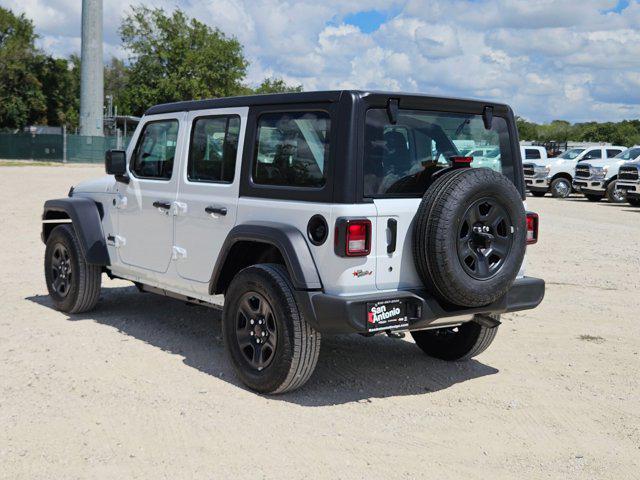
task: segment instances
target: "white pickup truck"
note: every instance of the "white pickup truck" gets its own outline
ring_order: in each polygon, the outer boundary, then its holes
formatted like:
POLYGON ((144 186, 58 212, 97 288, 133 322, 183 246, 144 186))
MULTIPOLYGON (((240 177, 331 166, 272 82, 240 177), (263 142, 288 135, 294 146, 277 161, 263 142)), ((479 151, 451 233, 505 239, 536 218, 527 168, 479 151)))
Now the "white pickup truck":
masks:
POLYGON ((636 158, 634 161, 626 163, 619 168, 618 184, 618 188, 626 192, 626 200, 631 206, 640 207, 640 158, 636 158))
MULTIPOLYGON (((535 196, 543 196, 549 191, 555 198, 567 198, 573 190, 572 185, 575 169, 579 162, 590 160, 597 160, 616 156, 627 148, 622 146, 601 146, 574 148, 569 149, 559 156, 554 158, 546 158, 546 152, 538 159, 527 160, 527 151, 531 150, 530 155, 534 154, 532 149, 535 147, 520 147, 523 151, 523 165, 526 187, 535 196)), ((544 150, 543 147, 536 148, 544 150)))
POLYGON ((581 193, 590 201, 596 202, 605 197, 611 203, 622 203, 626 202, 626 195, 625 190, 618 188, 618 174, 622 165, 640 159, 640 146, 635 146, 626 150, 612 158, 590 161, 582 161, 576 166, 573 184, 574 188, 581 193))

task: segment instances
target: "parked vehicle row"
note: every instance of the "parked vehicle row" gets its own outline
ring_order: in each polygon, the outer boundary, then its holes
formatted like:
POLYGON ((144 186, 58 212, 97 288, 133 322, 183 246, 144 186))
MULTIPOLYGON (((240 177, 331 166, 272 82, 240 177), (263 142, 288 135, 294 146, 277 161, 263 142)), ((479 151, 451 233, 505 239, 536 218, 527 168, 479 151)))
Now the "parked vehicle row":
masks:
POLYGON ((521 150, 526 188, 535 196, 541 197, 548 193, 557 198, 566 198, 573 192, 581 193, 590 201, 596 202, 605 198, 611 203, 629 203, 634 206, 640 206, 640 185, 638 185, 638 163, 640 159, 640 145, 629 148, 618 146, 600 146, 569 149, 557 158, 548 158, 544 147, 536 146, 521 146, 521 150))
POLYGON ((626 150, 626 147, 617 146, 578 148, 569 149, 559 156, 554 158, 548 158, 544 147, 525 146, 521 147, 525 182, 528 190, 535 196, 544 196, 548 191, 555 198, 566 198, 572 193, 576 167, 580 162, 597 160, 615 156, 626 150))

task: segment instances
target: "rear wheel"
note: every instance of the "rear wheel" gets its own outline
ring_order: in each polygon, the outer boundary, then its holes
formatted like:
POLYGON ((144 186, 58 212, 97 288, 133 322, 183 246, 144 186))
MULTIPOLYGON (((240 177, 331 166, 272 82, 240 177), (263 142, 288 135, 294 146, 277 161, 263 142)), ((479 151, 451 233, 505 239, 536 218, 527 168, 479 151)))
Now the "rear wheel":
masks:
POLYGON ((429 330, 411 332, 413 338, 418 347, 422 349, 424 353, 432 357, 444 360, 452 361, 459 360, 466 360, 478 355, 488 348, 496 336, 499 327, 488 327, 472 321, 463 324, 457 327, 453 327, 429 330))
POLYGON ((586 199, 591 202, 600 202, 602 198, 601 196, 597 195, 589 194, 585 194, 586 199))
POLYGON ((235 276, 225 296, 222 327, 225 345, 235 371, 242 382, 250 388, 261 393, 282 393, 299 388, 309 379, 315 368, 319 353, 321 337, 305 320, 296 303, 288 274, 285 268, 277 264, 259 264, 244 269, 235 276))
POLYGON ((572 190, 571 182, 566 178, 561 177, 554 179, 551 183, 550 187, 551 195, 555 198, 567 198, 570 194, 572 190))
POLYGON ((611 203, 616 203, 618 204, 626 202, 626 192, 617 188, 617 181, 613 180, 607 187, 606 194, 607 200, 611 203))
POLYGON ((546 192, 544 191, 531 191, 531 194, 535 197, 544 197, 546 194, 546 192))
POLYGON ((87 264, 74 230, 71 225, 66 224, 55 227, 47 239, 45 254, 45 277, 48 291, 56 309, 69 313, 79 313, 91 310, 98 301, 101 287, 101 267, 87 264))

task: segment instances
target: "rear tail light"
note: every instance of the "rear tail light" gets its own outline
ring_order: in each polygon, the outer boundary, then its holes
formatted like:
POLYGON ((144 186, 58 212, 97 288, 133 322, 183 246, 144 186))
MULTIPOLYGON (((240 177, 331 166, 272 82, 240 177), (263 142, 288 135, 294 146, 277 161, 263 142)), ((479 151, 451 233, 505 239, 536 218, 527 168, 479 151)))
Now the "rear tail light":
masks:
POLYGON ((526 244, 533 244, 537 243, 538 239, 539 229, 539 217, 537 213, 531 212, 526 212, 526 225, 527 229, 526 244))
POLYGON ((337 255, 348 257, 366 256, 370 254, 371 246, 371 222, 367 219, 350 219, 342 218, 337 221, 336 228, 336 246, 335 250, 337 255))
POLYGON ((473 161, 474 158, 471 156, 451 156, 450 159, 453 165, 456 166, 465 166, 470 165, 473 161))

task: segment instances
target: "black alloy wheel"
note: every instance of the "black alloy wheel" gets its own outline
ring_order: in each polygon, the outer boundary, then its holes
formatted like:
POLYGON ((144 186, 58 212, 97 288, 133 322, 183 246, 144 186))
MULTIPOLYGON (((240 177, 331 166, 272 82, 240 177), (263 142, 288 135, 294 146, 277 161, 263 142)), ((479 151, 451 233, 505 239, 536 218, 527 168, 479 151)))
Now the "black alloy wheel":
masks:
POLYGON ((74 275, 71 258, 67 249, 62 243, 57 243, 54 247, 52 257, 50 268, 51 268, 51 287, 59 296, 64 298, 68 295, 71 288, 73 275, 74 275))
POLYGON ((252 291, 244 294, 240 302, 239 308, 237 313, 235 335, 238 346, 246 361, 253 369, 260 371, 268 366, 274 358, 277 346, 277 327, 272 307, 263 295, 252 291))
POLYGON ((492 278, 500 269, 511 250, 513 242, 513 224, 506 210, 494 198, 486 197, 475 201, 466 211, 459 226, 458 245, 458 257, 463 268, 470 276, 478 280, 486 280, 492 278))

